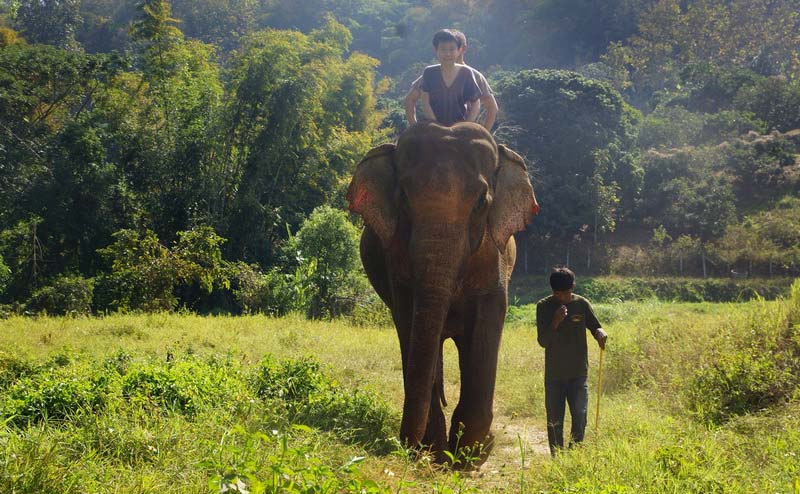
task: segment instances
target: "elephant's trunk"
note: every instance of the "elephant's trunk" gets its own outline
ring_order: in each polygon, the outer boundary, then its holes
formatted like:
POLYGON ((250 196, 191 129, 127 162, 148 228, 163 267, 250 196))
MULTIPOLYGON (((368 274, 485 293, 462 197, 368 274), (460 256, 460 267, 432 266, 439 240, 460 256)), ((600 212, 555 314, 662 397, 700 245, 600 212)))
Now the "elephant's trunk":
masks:
POLYGON ((449 309, 459 267, 458 246, 463 245, 464 235, 459 235, 453 227, 443 228, 439 226, 434 236, 426 236, 425 241, 411 241, 411 253, 414 272, 414 309, 410 339, 405 384, 405 399, 401 429, 401 438, 413 447, 420 443, 425 433, 434 389, 434 382, 440 358, 442 330, 449 309))

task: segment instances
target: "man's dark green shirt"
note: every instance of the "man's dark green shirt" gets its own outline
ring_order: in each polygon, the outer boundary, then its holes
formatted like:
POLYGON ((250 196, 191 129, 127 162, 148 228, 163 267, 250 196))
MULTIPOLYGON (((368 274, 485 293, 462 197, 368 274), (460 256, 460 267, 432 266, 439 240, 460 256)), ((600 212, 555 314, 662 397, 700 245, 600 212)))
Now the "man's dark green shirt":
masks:
POLYGON ((588 354, 586 332, 587 328, 594 336, 597 329, 601 327, 588 300, 576 294, 572 294, 571 302, 566 303, 568 315, 557 328, 552 328, 551 324, 556 311, 562 304, 552 295, 537 302, 537 323, 538 341, 541 346, 545 348, 545 380, 568 379, 579 377, 586 377, 588 373, 588 354))

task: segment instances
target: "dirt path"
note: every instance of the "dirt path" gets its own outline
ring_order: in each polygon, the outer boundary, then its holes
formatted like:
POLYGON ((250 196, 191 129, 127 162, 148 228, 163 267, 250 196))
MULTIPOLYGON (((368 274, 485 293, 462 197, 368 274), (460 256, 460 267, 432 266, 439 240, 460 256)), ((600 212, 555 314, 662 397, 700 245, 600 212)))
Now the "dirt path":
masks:
POLYGON ((469 474, 470 476, 480 478, 482 487, 492 487, 501 491, 514 485, 523 467, 528 465, 531 457, 541 455, 549 455, 549 450, 546 431, 543 425, 537 424, 530 420, 517 417, 513 418, 506 416, 496 416, 493 422, 492 431, 495 436, 495 445, 486 462, 476 471, 469 474))

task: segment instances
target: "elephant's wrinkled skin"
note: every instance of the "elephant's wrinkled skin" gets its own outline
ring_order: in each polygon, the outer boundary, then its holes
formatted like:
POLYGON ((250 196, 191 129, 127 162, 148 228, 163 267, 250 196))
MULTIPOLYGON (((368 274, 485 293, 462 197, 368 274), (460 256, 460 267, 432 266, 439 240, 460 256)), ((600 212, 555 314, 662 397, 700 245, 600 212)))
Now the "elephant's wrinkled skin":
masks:
POLYGON ((486 130, 474 123, 460 123, 450 127, 429 123, 413 126, 401 136, 396 146, 388 143, 370 151, 358 165, 347 194, 351 210, 362 216, 366 224, 361 241, 361 257, 370 282, 392 313, 400 342, 405 394, 400 437, 408 444, 429 446, 440 460, 444 451, 486 442, 491 424, 498 352, 507 304, 507 285, 515 260, 514 232, 522 230, 538 209, 524 162, 515 152, 497 144, 486 130), (448 444, 442 407, 442 341, 452 337, 458 349, 461 378, 460 400, 453 413, 448 444), (463 424, 463 435, 458 438, 459 424, 463 424))

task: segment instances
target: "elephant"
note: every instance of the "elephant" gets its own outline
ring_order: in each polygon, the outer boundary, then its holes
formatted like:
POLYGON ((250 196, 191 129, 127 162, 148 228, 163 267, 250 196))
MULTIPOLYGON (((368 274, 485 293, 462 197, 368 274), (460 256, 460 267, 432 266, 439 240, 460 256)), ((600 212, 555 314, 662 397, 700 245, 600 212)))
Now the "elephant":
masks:
POLYGON ((384 144, 369 151, 357 166, 346 195, 350 210, 362 217, 365 225, 360 242, 360 257, 371 285, 390 310, 400 343, 404 389, 400 438, 407 446, 430 449, 437 461, 446 461, 446 451, 456 454, 462 447, 477 448, 489 444, 498 355, 508 300, 508 284, 517 253, 513 233, 523 230, 539 209, 523 158, 509 148, 497 144, 491 134, 475 122, 459 122, 451 127, 431 122, 415 124, 400 135, 396 144, 384 144), (448 337, 453 339, 459 354, 460 397, 452 415, 449 440, 442 405, 447 406, 443 393, 442 344, 448 337))

